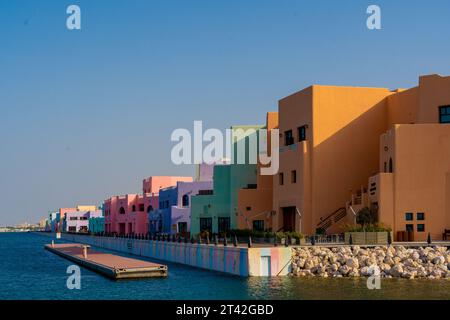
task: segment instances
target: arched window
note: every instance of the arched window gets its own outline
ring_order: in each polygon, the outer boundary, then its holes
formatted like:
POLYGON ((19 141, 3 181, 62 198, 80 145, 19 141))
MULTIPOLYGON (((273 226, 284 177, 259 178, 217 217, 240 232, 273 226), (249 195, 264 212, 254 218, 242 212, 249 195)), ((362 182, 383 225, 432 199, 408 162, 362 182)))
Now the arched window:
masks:
POLYGON ((389 173, 393 173, 393 162, 391 157, 389 160, 389 173))
POLYGON ((184 207, 188 207, 189 205, 189 196, 187 195, 183 195, 182 200, 182 206, 184 207))
POLYGON ((147 207, 147 213, 149 213, 154 210, 153 209, 152 205, 151 205, 147 207))
POLYGON ((121 214, 125 214, 125 210, 122 206, 119 210, 120 215, 121 214))
POLYGON ((132 212, 135 212, 136 211, 136 207, 134 204, 132 207, 132 212))

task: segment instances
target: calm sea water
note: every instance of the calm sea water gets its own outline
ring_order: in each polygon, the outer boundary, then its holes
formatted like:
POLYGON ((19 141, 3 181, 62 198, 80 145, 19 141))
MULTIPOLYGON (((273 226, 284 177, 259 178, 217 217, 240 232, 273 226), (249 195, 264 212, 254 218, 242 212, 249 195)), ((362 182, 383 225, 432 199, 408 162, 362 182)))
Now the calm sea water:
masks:
POLYGON ((66 286, 67 275, 66 270, 70 262, 45 250, 43 246, 51 241, 48 237, 35 234, 2 233, 0 237, 0 299, 168 299, 182 300, 187 299, 445 299, 450 300, 450 280, 410 280, 396 279, 382 280, 382 290, 367 290, 365 279, 306 279, 286 277, 278 278, 241 278, 165 262, 169 268, 169 278, 162 279, 112 281, 85 269, 81 268, 81 290, 69 290, 66 286))

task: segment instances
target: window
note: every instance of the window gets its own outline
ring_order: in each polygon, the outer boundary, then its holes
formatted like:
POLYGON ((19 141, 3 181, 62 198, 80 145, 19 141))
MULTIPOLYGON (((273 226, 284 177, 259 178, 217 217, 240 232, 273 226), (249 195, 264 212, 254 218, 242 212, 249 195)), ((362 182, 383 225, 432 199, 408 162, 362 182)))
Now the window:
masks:
POLYGON ((187 231, 187 222, 178 222, 178 233, 186 233, 187 231))
POLYGON ((136 207, 134 204, 132 207, 132 212, 135 212, 136 211, 136 207))
POLYGON ((393 161, 391 157, 389 160, 389 173, 393 173, 393 161))
POLYGON ((229 231, 230 229, 230 218, 219 217, 218 220, 218 230, 219 234, 221 233, 225 233, 229 231))
POLYGON ((145 210, 145 205, 143 204, 139 204, 139 210, 140 212, 144 212, 145 210))
POLYGON ((186 195, 183 195, 182 200, 182 206, 184 207, 188 207, 189 205, 189 197, 186 193, 186 195))
POLYGON ((152 205, 151 205, 147 207, 147 213, 149 213, 154 210, 153 209, 152 205))
POLYGON ((279 185, 284 185, 284 175, 283 173, 279 173, 279 185))
POLYGON ((206 231, 210 233, 212 233, 212 218, 200 218, 200 231, 202 232, 206 231))
POLYGON ((291 173, 291 183, 295 184, 297 181, 297 179, 296 170, 292 170, 291 173))
POLYGON ((405 220, 408 221, 413 221, 413 213, 406 213, 405 216, 405 220))
POLYGON ((288 146, 293 145, 294 143, 294 139, 292 130, 289 130, 285 132, 285 145, 288 146))
POLYGON ((417 213, 417 220, 420 221, 424 221, 425 219, 425 213, 421 212, 417 213))
POLYGON ((302 126, 298 128, 298 140, 299 142, 307 140, 306 139, 306 126, 302 126))
POLYGON ((249 205, 247 208, 246 206, 246 211, 251 211, 252 209, 249 205))
POLYGON ((254 220, 253 223, 253 230, 256 231, 264 231, 264 220, 254 220))
POLYGON ((450 124, 450 106, 443 106, 439 108, 439 119, 440 123, 443 123, 450 124))
POLYGON ((423 224, 418 224, 417 227, 417 232, 425 232, 425 225, 423 224))
POLYGON ((119 214, 125 214, 125 210, 122 206, 119 210, 119 214))
POLYGON ((412 224, 407 224, 406 227, 406 231, 409 232, 414 232, 414 225, 412 224))

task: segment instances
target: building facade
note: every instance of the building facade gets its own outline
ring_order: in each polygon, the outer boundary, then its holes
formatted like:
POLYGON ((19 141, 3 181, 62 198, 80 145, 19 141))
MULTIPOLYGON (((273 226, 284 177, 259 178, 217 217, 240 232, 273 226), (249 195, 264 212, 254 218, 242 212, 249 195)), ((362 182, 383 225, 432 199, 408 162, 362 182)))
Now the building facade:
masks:
POLYGON ((231 131, 235 133, 240 131, 240 138, 233 138, 231 149, 232 149, 232 163, 228 164, 215 166, 213 172, 213 192, 203 192, 198 195, 191 198, 192 203, 191 214, 191 234, 196 235, 201 232, 218 233, 225 233, 231 229, 236 229, 238 216, 238 193, 241 188, 253 188, 257 181, 256 177, 257 169, 256 161, 253 165, 249 159, 251 143, 257 143, 257 138, 258 132, 263 126, 235 126, 231 127, 231 131), (244 163, 239 163, 239 152, 245 152, 244 163))
POLYGON ((102 233, 105 231, 104 228, 105 220, 103 216, 99 217, 90 217, 89 220, 89 224, 88 229, 90 233, 95 234, 102 233))
POLYGON ((149 233, 148 217, 151 212, 159 208, 159 190, 168 187, 175 185, 177 181, 192 181, 192 177, 154 176, 143 180, 143 194, 130 194, 119 196, 114 196, 104 201, 103 208, 105 215, 105 232, 122 235, 137 234, 142 235, 149 233))
MULTIPOLYGON (((183 236, 187 236, 190 234, 191 210, 191 198, 197 195, 201 192, 210 192, 212 188, 212 181, 196 181, 192 182, 178 182, 176 186, 160 190, 159 197, 159 209, 149 215, 149 224, 151 233, 178 234, 183 236)), ((203 175, 198 178, 210 178, 210 175, 203 175)))
MULTIPOLYGON (((273 231, 272 227, 273 193, 273 175, 261 175, 261 168, 266 167, 258 161, 257 168, 257 178, 256 185, 245 188, 238 191, 238 195, 237 228, 258 231, 273 231)), ((267 130, 267 145, 266 149, 270 157, 271 155, 271 131, 278 128, 278 112, 268 112, 266 118, 266 125, 264 129, 267 130)))
POLYGON ((102 211, 100 210, 90 211, 78 210, 76 211, 69 211, 65 212, 66 226, 65 232, 78 233, 89 233, 89 219, 102 217, 102 211))
POLYGON ((343 223, 355 223, 355 213, 366 205, 376 212, 379 221, 393 228, 394 234, 405 231, 413 231, 416 241, 425 239, 429 231, 435 239, 441 236, 445 228, 450 229, 448 224, 447 189, 448 157, 446 140, 448 136, 450 111, 450 78, 433 75, 419 78, 419 86, 408 90, 391 90, 380 88, 338 87, 328 86, 312 86, 279 101, 280 155, 280 170, 273 183, 273 230, 296 230, 310 235, 321 229, 329 233, 341 233, 343 223), (437 164, 429 165, 433 158, 437 164))

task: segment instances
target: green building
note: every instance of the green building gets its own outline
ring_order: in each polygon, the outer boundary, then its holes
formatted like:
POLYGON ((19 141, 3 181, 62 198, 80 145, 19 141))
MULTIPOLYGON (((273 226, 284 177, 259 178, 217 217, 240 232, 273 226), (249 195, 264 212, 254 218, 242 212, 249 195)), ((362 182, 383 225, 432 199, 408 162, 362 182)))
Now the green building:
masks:
POLYGON ((232 158, 233 164, 217 165, 214 167, 213 180, 213 192, 200 192, 200 194, 191 198, 191 235, 195 236, 203 231, 207 231, 211 234, 226 232, 231 229, 237 229, 237 217, 238 191, 251 185, 255 185, 257 180, 257 165, 250 163, 250 143, 256 143, 258 146, 257 132, 264 126, 233 126, 231 129, 234 134, 239 130, 244 133, 239 137, 233 137, 232 158), (238 150, 245 151, 245 158, 243 164, 238 164, 238 150))
POLYGON ((104 217, 94 217, 89 219, 89 224, 88 231, 93 234, 100 233, 104 232, 104 225, 105 221, 104 217))

